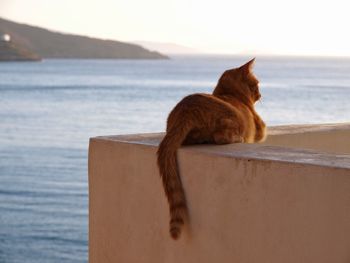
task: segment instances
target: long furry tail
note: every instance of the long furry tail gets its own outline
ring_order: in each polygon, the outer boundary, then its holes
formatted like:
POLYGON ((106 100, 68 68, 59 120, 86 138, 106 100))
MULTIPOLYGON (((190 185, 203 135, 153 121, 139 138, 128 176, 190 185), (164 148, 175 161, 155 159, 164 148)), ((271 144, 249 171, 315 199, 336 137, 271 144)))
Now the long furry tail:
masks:
POLYGON ((184 125, 180 125, 172 130, 168 131, 159 146, 157 154, 158 154, 158 165, 164 188, 169 204, 170 216, 170 233, 173 239, 178 239, 181 233, 181 231, 188 213, 185 195, 180 176, 178 171, 176 153, 177 149, 181 146, 191 128, 184 125))

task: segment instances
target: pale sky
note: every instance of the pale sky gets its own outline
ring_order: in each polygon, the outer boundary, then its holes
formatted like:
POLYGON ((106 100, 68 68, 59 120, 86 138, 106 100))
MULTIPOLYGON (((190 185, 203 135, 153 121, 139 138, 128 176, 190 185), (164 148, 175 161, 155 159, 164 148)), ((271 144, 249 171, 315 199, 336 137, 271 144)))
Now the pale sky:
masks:
POLYGON ((350 16, 349 1, 343 0, 324 1, 320 0, 217 0, 213 1, 197 0, 0 0, 0 17, 52 29, 58 31, 79 34, 124 41, 133 41, 138 40, 176 43, 213 53, 285 54, 290 55, 325 55, 350 56, 350 16))

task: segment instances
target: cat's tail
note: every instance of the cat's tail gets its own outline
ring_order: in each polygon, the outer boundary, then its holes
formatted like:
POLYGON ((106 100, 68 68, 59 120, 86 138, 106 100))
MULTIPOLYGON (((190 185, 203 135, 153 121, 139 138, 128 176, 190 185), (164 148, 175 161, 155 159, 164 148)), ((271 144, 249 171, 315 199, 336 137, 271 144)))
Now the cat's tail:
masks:
POLYGON ((187 125, 182 123, 182 125, 175 126, 174 129, 168 131, 159 146, 157 154, 158 156, 158 165, 164 188, 169 204, 170 214, 170 233, 173 239, 178 239, 181 233, 182 228, 188 215, 187 206, 184 191, 178 170, 176 153, 178 148, 181 146, 191 128, 187 125))

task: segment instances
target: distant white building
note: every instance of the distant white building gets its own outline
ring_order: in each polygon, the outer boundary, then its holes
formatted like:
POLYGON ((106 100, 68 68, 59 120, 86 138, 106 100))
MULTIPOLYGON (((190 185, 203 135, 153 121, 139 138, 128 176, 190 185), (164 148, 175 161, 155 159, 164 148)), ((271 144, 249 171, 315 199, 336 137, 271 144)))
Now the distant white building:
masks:
POLYGON ((6 42, 10 42, 11 40, 11 38, 9 34, 4 34, 0 35, 0 41, 6 42))

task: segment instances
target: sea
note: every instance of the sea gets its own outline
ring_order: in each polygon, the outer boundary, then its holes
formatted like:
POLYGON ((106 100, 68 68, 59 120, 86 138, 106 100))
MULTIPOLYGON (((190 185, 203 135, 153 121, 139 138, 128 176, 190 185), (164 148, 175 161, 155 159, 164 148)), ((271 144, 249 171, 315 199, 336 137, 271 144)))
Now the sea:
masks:
MULTIPOLYGON (((26 62, 0 63, 0 263, 47 263, 88 262, 88 185, 87 162, 89 138, 104 135, 158 132, 164 131, 168 113, 182 97, 192 93, 210 93, 224 70, 236 67, 248 61, 252 57, 244 56, 174 56, 169 60, 44 60, 38 63, 26 62)), ((350 58, 264 57, 257 56, 254 71, 259 80, 262 99, 256 104, 257 110, 268 125, 350 122, 350 58)))

